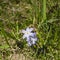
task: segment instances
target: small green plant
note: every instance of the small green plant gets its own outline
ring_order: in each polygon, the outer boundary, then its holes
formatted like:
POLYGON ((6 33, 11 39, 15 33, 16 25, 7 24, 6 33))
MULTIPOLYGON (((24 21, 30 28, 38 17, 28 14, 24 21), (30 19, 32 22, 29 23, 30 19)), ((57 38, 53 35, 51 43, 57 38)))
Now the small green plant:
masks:
POLYGON ((0 2, 0 8, 1 6, 0 11, 0 50, 1 56, 0 54, 0 59, 7 57, 8 56, 2 57, 5 55, 6 55, 6 53, 10 56, 10 54, 16 53, 21 54, 21 53, 25 56, 32 57, 32 60, 34 59, 35 60, 41 59, 42 60, 60 60, 60 56, 59 58, 60 52, 60 17, 59 19, 60 15, 60 8, 59 4, 57 0, 20 0, 22 1, 17 0, 9 1, 10 0, 6 1, 8 0, 4 1, 3 0, 1 1, 0 2), (7 51, 5 50, 9 51, 7 52, 4 54, 1 52, 7 51), (15 51, 12 50, 16 49, 15 50, 15 51), (13 52, 10 52, 11 51, 13 52), (9 52, 9 55, 8 53, 9 52))

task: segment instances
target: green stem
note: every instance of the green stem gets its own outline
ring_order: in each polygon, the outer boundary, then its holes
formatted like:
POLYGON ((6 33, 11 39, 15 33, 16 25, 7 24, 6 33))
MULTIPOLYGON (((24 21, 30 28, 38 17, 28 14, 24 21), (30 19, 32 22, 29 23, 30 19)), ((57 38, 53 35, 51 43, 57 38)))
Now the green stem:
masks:
POLYGON ((18 26, 18 20, 16 23, 16 35, 17 33, 16 38, 19 39, 18 34, 19 36, 18 31, 19 31, 18 26))
POLYGON ((41 27, 42 23, 46 21, 46 0, 43 0, 42 5, 43 3, 42 8, 42 20, 43 21, 39 22, 38 28, 41 27))
POLYGON ((43 21, 47 20, 46 19, 46 0, 43 0, 43 21))

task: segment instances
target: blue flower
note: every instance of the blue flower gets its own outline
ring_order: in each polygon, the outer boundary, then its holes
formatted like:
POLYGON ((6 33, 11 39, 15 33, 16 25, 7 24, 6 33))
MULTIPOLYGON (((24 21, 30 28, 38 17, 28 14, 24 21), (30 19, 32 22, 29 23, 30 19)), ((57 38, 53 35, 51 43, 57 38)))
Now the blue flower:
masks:
POLYGON ((30 46, 36 44, 37 38, 36 37, 34 38, 30 37, 32 38, 28 41, 28 46, 30 46))
POLYGON ((29 28, 29 26, 26 30, 22 30, 22 32, 24 35, 23 34, 23 39, 27 38, 26 39, 26 41, 27 41, 29 46, 32 46, 30 45, 35 44, 36 40, 37 42, 36 33, 35 32, 31 32, 35 29, 33 28, 29 28))
POLYGON ((37 34, 36 33, 32 33, 32 31, 35 29, 31 28, 28 27, 26 30, 22 30, 22 32, 24 35, 23 34, 23 39, 27 38, 28 41, 29 39, 29 37, 33 37, 37 34))
POLYGON ((35 38, 33 38, 31 37, 32 44, 35 44, 37 40, 36 36, 35 38))

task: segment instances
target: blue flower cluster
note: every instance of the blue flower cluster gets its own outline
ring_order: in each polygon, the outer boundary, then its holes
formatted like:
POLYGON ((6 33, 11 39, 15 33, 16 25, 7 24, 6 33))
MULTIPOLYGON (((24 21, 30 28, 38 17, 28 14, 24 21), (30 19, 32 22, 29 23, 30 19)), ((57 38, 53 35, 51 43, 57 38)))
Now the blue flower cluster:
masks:
POLYGON ((28 28, 30 27, 26 28, 26 30, 22 30, 22 32, 24 35, 23 34, 23 39, 27 38, 26 39, 26 40, 28 44, 28 46, 34 45, 36 42, 37 41, 36 32, 31 32, 35 29, 33 28, 28 28))

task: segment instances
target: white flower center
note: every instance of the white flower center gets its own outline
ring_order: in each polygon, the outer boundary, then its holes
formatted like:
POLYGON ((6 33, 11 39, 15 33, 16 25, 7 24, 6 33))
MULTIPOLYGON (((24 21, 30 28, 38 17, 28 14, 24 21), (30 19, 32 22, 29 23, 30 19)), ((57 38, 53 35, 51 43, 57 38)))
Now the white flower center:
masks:
POLYGON ((26 32, 26 34, 30 34, 30 32, 26 32))

